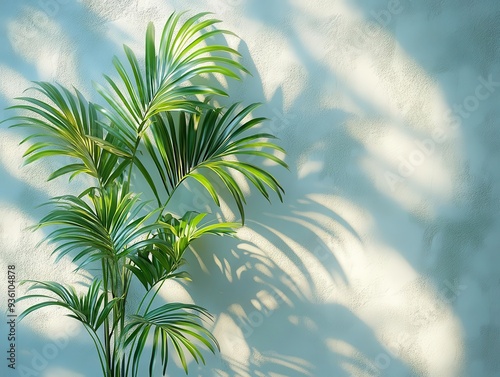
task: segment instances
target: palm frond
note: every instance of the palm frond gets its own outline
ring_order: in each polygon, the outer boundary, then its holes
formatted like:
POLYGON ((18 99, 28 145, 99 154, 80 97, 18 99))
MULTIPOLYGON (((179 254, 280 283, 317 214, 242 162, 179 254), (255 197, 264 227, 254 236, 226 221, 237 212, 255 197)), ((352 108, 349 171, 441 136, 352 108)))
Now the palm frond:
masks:
POLYGON ((65 309, 69 312, 68 316, 82 323, 94 342, 104 376, 109 375, 109 371, 106 361, 106 352, 101 340, 98 335, 97 331, 107 319, 116 304, 121 298, 115 298, 109 301, 106 295, 108 294, 101 289, 101 281, 95 278, 84 294, 78 294, 72 285, 68 288, 61 284, 56 282, 47 282, 28 280, 21 282, 21 284, 29 283, 32 285, 28 288, 28 292, 35 291, 45 291, 49 294, 38 293, 28 294, 21 297, 17 300, 18 302, 28 299, 42 299, 43 301, 37 304, 32 305, 21 313, 18 318, 19 322, 28 315, 40 309, 52 306, 57 306, 65 309))
POLYGON ((149 119, 157 113, 182 110, 189 112, 196 112, 202 103, 196 100, 196 95, 227 95, 223 90, 211 85, 196 85, 190 81, 201 74, 218 74, 237 79, 239 71, 248 72, 235 58, 241 56, 237 51, 227 46, 206 44, 208 39, 225 34, 233 34, 226 30, 212 28, 221 21, 214 19, 202 20, 208 13, 196 14, 180 25, 181 13, 173 13, 166 22, 157 49, 155 29, 152 23, 148 25, 145 43, 145 67, 141 67, 135 54, 128 46, 124 46, 127 63, 123 63, 116 57, 112 60, 119 77, 115 80, 108 76, 104 76, 109 86, 109 90, 97 84, 96 88, 110 106, 112 111, 101 109, 112 122, 127 131, 123 133, 133 145, 149 124, 149 119))
POLYGON ((157 231, 154 237, 156 244, 141 250, 139 252, 129 256, 130 262, 126 266, 138 279, 148 291, 161 281, 171 278, 176 278, 189 279, 189 275, 185 272, 176 270, 184 264, 184 252, 193 240, 209 234, 221 236, 225 235, 230 236, 235 236, 235 230, 241 224, 227 222, 210 224, 206 223, 200 225, 200 223, 207 214, 205 213, 188 212, 178 219, 169 214, 163 216, 159 222, 162 226, 157 231), (165 247, 159 249, 158 244, 165 247))
POLYGON ((153 376, 156 360, 160 360, 164 376, 169 360, 168 356, 170 344, 172 345, 179 357, 186 374, 188 373, 188 365, 186 357, 186 352, 192 356, 197 363, 205 363, 200 347, 207 347, 213 354, 219 347, 217 339, 200 323, 204 320, 212 320, 212 316, 203 308, 196 305, 177 303, 168 303, 143 315, 133 315, 125 328, 123 345, 125 349, 124 356, 126 360, 126 375, 130 372, 132 377, 143 376, 139 371, 139 365, 141 357, 147 345, 149 335, 153 332, 153 343, 149 365, 149 377, 153 376))
POLYGON ((192 211, 187 211, 182 217, 178 219, 169 214, 162 217, 161 222, 164 226, 158 233, 159 238, 164 239, 172 248, 175 256, 179 259, 183 257, 185 251, 192 241, 205 235, 235 236, 235 229, 239 228, 241 224, 234 222, 225 222, 209 224, 208 223, 200 224, 207 214, 205 213, 199 213, 192 211))
POLYGON ((49 180, 53 179, 65 174, 71 174, 70 180, 79 174, 85 173, 97 179, 102 185, 106 185, 120 176, 130 160, 131 156, 121 138, 105 131, 100 123, 98 113, 94 104, 88 102, 80 92, 76 90, 74 94, 62 86, 44 82, 37 82, 34 88, 52 103, 45 102, 34 97, 20 97, 16 99, 25 103, 15 105, 9 108, 24 111, 28 114, 11 117, 6 121, 15 121, 14 127, 27 127, 35 131, 22 142, 34 141, 24 154, 26 164, 51 156, 63 156, 75 159, 74 163, 66 165, 55 171, 49 176, 49 180))
POLYGON ((136 253, 143 248, 153 245, 164 252, 168 252, 168 245, 162 240, 158 238, 147 238, 148 234, 164 226, 156 221, 149 221, 160 209, 150 212, 145 215, 139 216, 144 207, 147 203, 139 201, 139 197, 127 192, 117 185, 113 185, 104 190, 94 189, 88 192, 90 203, 79 197, 69 195, 55 198, 51 201, 56 207, 41 220, 38 227, 59 226, 44 239, 59 245, 52 252, 57 255, 57 260, 71 253, 76 252, 73 258, 74 263, 79 263, 79 268, 93 261, 100 260, 116 261, 136 253))
POLYGON ((269 159, 287 168, 286 163, 273 152, 285 153, 283 149, 273 142, 274 136, 267 133, 250 133, 246 132, 263 122, 266 118, 253 118, 246 120, 249 115, 259 104, 254 104, 246 107, 240 111, 236 111, 237 103, 224 112, 223 109, 204 109, 201 115, 180 112, 179 117, 175 118, 169 113, 156 116, 150 128, 152 137, 146 135, 144 139, 146 147, 158 171, 166 191, 170 195, 182 181, 189 177, 195 179, 208 191, 215 203, 219 206, 219 195, 214 185, 214 180, 209 178, 215 176, 229 190, 236 203, 244 223, 244 209, 245 197, 238 184, 229 172, 235 171, 240 173, 253 184, 266 199, 270 199, 268 190, 274 191, 282 201, 284 190, 276 179, 268 172, 254 164, 237 160, 244 157, 269 159))
POLYGON ((124 266, 134 274, 147 291, 149 291, 159 283, 171 278, 174 278, 190 280, 188 274, 183 271, 177 271, 177 269, 185 263, 184 259, 178 259, 174 257, 173 253, 166 253, 157 248, 149 248, 141 251, 136 254, 129 255, 129 262, 124 266))
POLYGON ((18 318, 20 320, 31 313, 40 309, 50 306, 58 306, 68 310, 72 313, 67 315, 78 320, 94 331, 97 331, 103 323, 105 319, 109 314, 118 298, 108 301, 105 306, 105 294, 101 289, 101 281, 95 278, 84 295, 79 295, 73 286, 67 288, 58 282, 26 281, 22 283, 33 283, 28 289, 28 292, 35 290, 42 290, 50 292, 53 295, 42 294, 40 293, 23 295, 18 301, 29 299, 43 299, 46 301, 33 305, 20 314, 18 318))

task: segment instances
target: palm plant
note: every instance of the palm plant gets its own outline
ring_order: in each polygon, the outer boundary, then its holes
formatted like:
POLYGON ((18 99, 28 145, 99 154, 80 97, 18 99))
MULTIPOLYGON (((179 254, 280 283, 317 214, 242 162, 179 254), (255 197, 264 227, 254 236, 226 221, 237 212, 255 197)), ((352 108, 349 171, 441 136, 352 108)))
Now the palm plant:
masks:
POLYGON ((268 199, 273 191, 282 199, 283 189, 273 175, 255 164, 256 157, 287 166, 276 153, 284 151, 272 141, 273 135, 255 130, 265 119, 250 116, 257 104, 244 107, 237 103, 226 109, 216 106, 213 97, 228 95, 216 84, 199 84, 199 76, 215 74, 238 79, 241 72, 248 72, 238 61, 239 53, 228 46, 211 42, 213 38, 231 32, 214 28, 218 20, 208 18, 206 13, 197 14, 181 23, 182 14, 174 13, 167 20, 156 48, 154 25, 149 24, 146 34, 144 61, 142 65, 132 50, 124 45, 125 63, 116 57, 112 60, 118 77, 104 76, 108 86, 95 85, 106 106, 87 101, 78 90, 71 91, 59 85, 45 82, 35 82, 36 96, 22 96, 13 108, 22 114, 11 117, 14 127, 27 127, 31 133, 21 142, 30 144, 24 155, 27 164, 52 156, 63 156, 73 161, 51 173, 49 180, 65 175, 71 179, 80 174, 88 175, 93 183, 77 196, 69 195, 53 198, 49 204, 51 209, 35 228, 48 228, 47 242, 54 244, 53 252, 57 260, 69 257, 78 266, 76 270, 93 268, 99 271, 81 294, 73 287, 54 282, 28 281, 27 294, 19 300, 39 300, 21 314, 21 318, 41 308, 56 306, 64 308, 69 316, 81 322, 95 344, 104 377, 144 376, 139 360, 152 340, 148 369, 151 377, 159 364, 165 375, 171 349, 176 352, 187 374, 189 354, 196 362, 204 362, 202 348, 217 351, 218 342, 204 324, 212 318, 204 307, 181 303, 156 304, 155 298, 168 279, 188 279, 189 275, 180 269, 185 261, 184 256, 192 241, 209 235, 234 236, 240 222, 205 221, 207 213, 187 212, 178 218, 169 212, 168 205, 176 190, 188 179, 199 182, 218 206, 224 192, 235 200, 243 225, 245 196, 233 173, 239 174, 250 182, 268 199), (139 180, 146 182, 154 201, 144 201, 134 190, 139 180), (142 301, 135 306, 128 299, 131 289, 144 289, 142 301))

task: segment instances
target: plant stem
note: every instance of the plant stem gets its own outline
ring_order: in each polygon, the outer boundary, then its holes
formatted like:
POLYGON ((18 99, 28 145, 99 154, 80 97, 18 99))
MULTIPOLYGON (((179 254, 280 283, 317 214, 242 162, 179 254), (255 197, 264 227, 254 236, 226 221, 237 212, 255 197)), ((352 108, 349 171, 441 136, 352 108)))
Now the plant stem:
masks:
POLYGON ((153 297, 151 298, 149 303, 145 310, 145 313, 147 313, 152 304, 153 304, 154 300, 159 292, 166 281, 168 279, 163 279, 161 283, 159 287, 158 287, 153 295, 153 297))
MULTIPOLYGON (((109 316, 104 321, 104 332, 105 352, 105 356, 107 367, 111 372, 112 368, 111 359, 112 359, 110 342, 110 339, 109 316)), ((103 277, 104 293, 105 291, 104 298, 104 306, 108 305, 109 300, 108 296, 109 292, 108 271, 108 268, 105 260, 103 259, 101 262, 103 277)))

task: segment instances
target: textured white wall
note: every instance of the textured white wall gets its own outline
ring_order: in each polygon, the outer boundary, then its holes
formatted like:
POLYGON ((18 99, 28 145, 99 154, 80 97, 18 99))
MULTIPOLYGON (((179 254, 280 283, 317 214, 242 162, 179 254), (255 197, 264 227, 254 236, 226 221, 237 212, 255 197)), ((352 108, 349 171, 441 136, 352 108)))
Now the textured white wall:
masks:
MULTIPOLYGON (((258 113, 272 118, 267 127, 281 138, 281 144, 287 149, 290 172, 272 168, 288 191, 284 205, 275 200, 272 206, 254 194, 249 199, 247 227, 240 232, 241 241, 213 240, 197 245, 198 255, 189 260, 194 281, 186 286, 172 285, 165 290, 162 298, 191 301, 208 308, 216 317, 213 329, 222 346, 220 355, 207 355, 207 367, 190 366, 192 376, 290 376, 490 377, 500 375, 499 184, 500 3, 496 0, 327 0, 310 2, 295 0, 198 0, 194 1, 130 0, 36 0, 0 1, 0 108, 5 108, 35 79, 74 85, 94 99, 91 80, 101 81, 101 72, 111 73, 111 55, 120 54, 122 42, 141 50, 146 23, 153 20, 159 29, 173 10, 211 11, 242 39, 227 41, 237 47, 254 76, 226 84, 236 100, 265 103, 258 113)), ((1 126, 0 133, 0 264, 3 277, 9 264, 16 264, 18 279, 58 279, 70 282, 78 281, 68 261, 54 267, 47 246, 35 247, 42 235, 24 229, 39 220, 43 210, 34 208, 52 196, 76 190, 63 180, 45 184, 46 165, 21 166, 20 132, 1 126)), ((18 327, 17 372, 8 371, 4 356, 0 362, 0 376, 78 377, 98 375, 97 358, 85 333, 55 312, 47 311, 29 318, 18 327)), ((202 210, 202 198, 197 192, 179 197, 179 202, 202 210)), ((6 278, 0 282, 1 312, 5 312, 6 278)), ((0 348, 5 356, 7 327, 1 325, 0 348)), ((168 375, 184 375, 173 361, 168 375)), ((227 207, 222 213, 230 218, 233 212, 227 207)), ((0 119, 9 115, 2 109, 0 119)))

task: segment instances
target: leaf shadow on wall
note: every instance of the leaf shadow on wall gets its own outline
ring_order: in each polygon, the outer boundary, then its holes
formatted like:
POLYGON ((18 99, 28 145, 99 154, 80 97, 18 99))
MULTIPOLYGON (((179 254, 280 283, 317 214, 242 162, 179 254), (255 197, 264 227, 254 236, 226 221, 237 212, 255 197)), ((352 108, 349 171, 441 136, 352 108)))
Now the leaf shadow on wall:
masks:
MULTIPOLYGON (((239 48, 245 63, 254 76, 242 85, 230 82, 228 91, 242 97, 243 102, 261 101, 266 104, 259 111, 259 115, 279 114, 285 117, 271 119, 269 130, 282 139, 281 145, 292 152, 286 157, 291 169, 290 173, 271 167, 271 172, 277 176, 287 191, 284 205, 275 202, 271 205, 257 195, 251 195, 248 200, 247 222, 244 242, 234 242, 230 252, 226 240, 218 242, 209 240, 195 244, 195 257, 189 258, 188 269, 195 281, 186 287, 194 301, 208 308, 217 318, 214 330, 222 345, 223 366, 212 368, 213 376, 267 376, 275 374, 291 376, 321 376, 326 375, 349 376, 353 373, 380 373, 390 366, 394 373, 409 374, 412 368, 398 358, 399 344, 391 350, 381 344, 372 328, 347 307, 334 299, 338 287, 349 289, 350 282, 345 270, 355 268, 352 253, 363 254, 363 241, 355 226, 319 200, 325 196, 338 199, 341 206, 343 191, 351 182, 351 174, 362 174, 349 157, 350 150, 364 148, 338 125, 348 116, 340 110, 307 110, 302 104, 309 99, 299 96, 290 107, 295 113, 288 120, 281 90, 276 90, 271 100, 267 100, 249 52, 242 41, 239 48), (304 133, 310 129, 319 139, 322 132, 329 132, 333 143, 325 142, 320 152, 328 153, 336 163, 333 175, 337 178, 332 186, 329 179, 317 182, 316 171, 309 172, 304 155, 308 150, 308 135, 304 133)), ((350 305, 364 306, 363 297, 350 305)), ((327 71, 319 62, 309 69, 320 69, 327 71)), ((195 190, 191 197, 200 197, 199 192, 195 190)), ((206 375, 205 369, 199 368, 200 375, 206 375)), ((307 90, 314 90, 314 82, 307 90)), ((189 203, 189 195, 184 199, 189 203)))
MULTIPOLYGON (((346 93, 363 112, 360 123, 366 126, 357 132, 376 135, 371 142, 378 143, 386 125, 383 119, 390 118, 410 141, 429 138, 431 129, 414 125, 410 113, 427 103, 429 93, 414 91, 421 96, 416 102, 407 104, 410 110, 407 118, 393 119, 373 101, 361 97, 345 83, 338 79, 327 65, 315 60, 308 52, 292 28, 287 35, 288 41, 305 66, 307 72, 320 72, 285 110, 278 94, 269 103, 283 114, 293 111, 296 118, 281 136, 286 149, 300 149, 293 146, 301 145, 300 153, 289 155, 288 161, 292 168, 300 166, 303 161, 316 160, 317 174, 326 181, 324 187, 303 192, 306 196, 312 194, 337 195, 365 209, 368 216, 373 218, 374 233, 388 246, 399 253, 416 273, 417 278, 408 283, 426 287, 438 305, 443 306, 454 316, 458 314, 452 302, 444 305, 439 293, 443 285, 459 283, 469 270, 473 250, 479 248, 496 222, 497 200, 494 191, 495 187, 489 178, 470 177, 470 172, 454 164, 457 158, 465 159, 469 157, 466 147, 460 151, 460 144, 450 140, 443 145, 443 149, 456 148, 455 153, 450 153, 443 163, 452 185, 450 196, 442 198, 432 179, 422 182, 417 179, 405 179, 399 192, 420 197, 420 202, 408 207, 406 202, 393 193, 383 178, 383 172, 398 170, 354 137, 344 120, 350 121, 357 116, 350 114, 341 114, 333 109, 320 109, 311 105, 320 103, 321 90, 326 82, 338 83, 340 91, 346 93), (377 186, 360 162, 373 161, 378 167, 382 185, 377 186), (405 225, 413 228, 420 237, 414 241, 406 239, 402 230, 405 225), (463 196, 458 186, 463 184, 467 194, 463 196), (459 214, 453 212, 456 206, 461 209, 459 214), (305 112, 306 106, 317 111, 305 112), (437 237, 441 243, 436 246, 437 237)), ((244 2, 248 14, 270 26, 281 25, 286 16, 292 13, 292 6, 283 0, 280 7, 283 11, 278 15, 255 8, 244 2)), ((381 56, 394 56, 397 41, 393 35, 384 30, 379 39, 372 41, 373 49, 381 48, 369 59, 381 64, 385 62, 381 56)), ((405 317, 403 323, 411 324, 411 317, 418 314, 420 298, 412 292, 406 298, 409 308, 392 310, 398 319, 405 317)), ((423 326, 408 327, 414 340, 420 331, 431 329, 439 318, 427 318, 423 326)), ((358 1, 355 5, 363 11, 365 19, 369 20, 372 3, 358 1)), ((482 71, 483 62, 470 52, 464 59, 478 65, 478 72, 482 71)), ((297 232, 282 231, 287 227, 280 222, 279 229, 300 244, 304 236, 295 236, 297 232)), ((443 85, 445 101, 450 107, 454 100, 452 90, 443 85)), ((298 186, 302 181, 295 175, 291 180, 283 179, 285 188, 298 186)), ((393 363, 388 373, 395 375, 409 374, 410 367, 398 372, 393 363)), ((255 206, 248 218, 262 218, 260 206, 255 206)), ((274 228, 271 215, 265 218, 266 228, 274 228)), ((408 77, 414 73, 415 62, 410 61, 408 77)), ((399 88, 402 92, 414 89, 400 83, 399 88)), ((295 253, 297 248, 293 246, 279 251, 295 253)), ((425 59, 415 59, 426 69, 433 70, 425 64, 425 59)), ((404 341, 403 348, 413 347, 411 339, 404 341)), ((297 340, 294 348, 304 350, 304 344, 297 340)), ((383 344, 379 344, 381 354, 390 353, 383 344)), ((283 339, 292 339, 293 331, 283 334, 283 339)), ((404 46, 411 57, 419 54, 404 46)), ((429 75, 422 68, 418 67, 418 75, 429 75)), ((270 235, 270 245, 276 240, 276 235, 270 235)), ((455 38, 461 42, 468 32, 455 38)), ((437 163, 432 157, 425 164, 437 163)), ((462 323, 467 324, 467 318, 460 316, 462 323)), ((280 326, 277 322, 269 320, 273 325, 280 326)), ((351 345, 355 347, 359 344, 355 340, 351 345)), ((412 360, 407 353, 404 360, 412 360)), ((337 51, 333 50, 328 53, 333 56, 337 51)), ((293 195, 287 194, 287 203, 293 195)), ((276 270, 279 277, 281 264, 276 270)), ((310 346, 317 348, 319 341, 310 346)), ((397 25, 409 29, 410 25, 397 25)), ((253 334, 247 343, 252 344, 253 334)), ((430 82, 428 77, 422 78, 426 82, 430 82)), ((262 348, 254 347, 257 353, 262 348)), ((262 99, 266 98, 262 89, 262 99)), ((326 209, 319 209, 320 214, 326 209)))
MULTIPOLYGON (((356 268, 353 255, 363 249, 364 234, 358 231, 359 224, 349 221, 316 199, 325 196, 344 199, 366 210, 367 218, 375 210, 383 209, 399 218, 408 216, 413 223, 425 222, 427 242, 431 243, 436 229, 444 232, 445 250, 439 263, 444 265, 457 258, 455 277, 465 268, 464 257, 449 254, 453 247, 462 247, 454 236, 462 232, 468 224, 460 219, 456 222, 428 221, 412 214, 389 196, 373 194, 377 189, 359 164, 363 157, 377 160, 350 132, 344 123, 352 116, 334 108, 319 108, 325 84, 334 83, 368 114, 367 128, 382 117, 376 105, 360 97, 346 84, 342 84, 328 66, 312 57, 292 28, 286 36, 306 69, 298 74, 313 77, 291 105, 286 105, 280 88, 268 100, 250 54, 242 43, 239 47, 255 76, 241 84, 231 82, 228 89, 245 102, 261 101, 266 104, 259 110, 261 115, 272 117, 269 127, 281 137, 283 146, 291 152, 288 157, 291 173, 272 168, 287 191, 284 205, 273 203, 272 208, 254 194, 248 199, 248 237, 241 242, 210 241, 196 246, 197 258, 192 258, 189 269, 195 280, 187 287, 197 304, 208 307, 217 317, 215 331, 222 330, 223 365, 213 366, 212 357, 208 360, 214 376, 266 376, 277 373, 289 376, 348 376, 361 371, 375 375, 387 372, 395 376, 410 375, 411 367, 379 341, 375 330, 346 306, 339 303, 336 291, 351 284, 349 276, 356 268), (223 330, 228 326, 235 331, 235 337, 227 337, 223 330)), ((407 240, 398 236, 399 231, 392 222, 383 218, 375 223, 376 233, 401 254, 421 273, 439 282, 442 276, 424 269, 407 240)), ((481 219, 483 225, 472 233, 473 245, 479 245, 484 234, 493 222, 490 208, 481 219)), ((282 22, 271 12, 264 13, 248 5, 251 15, 274 26, 282 22)), ((359 308, 376 299, 368 294, 349 302, 349 307, 359 308)), ((281 0, 279 7, 287 15, 292 12, 292 6, 281 0)), ((419 130, 409 130, 410 136, 421 135, 419 130)), ((200 366, 199 375, 206 376, 207 371, 200 366)), ((118 47, 110 42, 106 46, 113 50, 118 47)), ((34 72, 32 68, 23 65, 23 70, 34 72)), ((176 371, 175 365, 171 363, 169 370, 176 371)), ((45 342, 41 337, 38 344, 42 346, 45 342)), ((415 192, 423 189, 415 184, 415 192)), ((484 192, 478 187, 475 195, 484 192)), ((52 363, 64 363, 61 358, 52 363)), ((368 3, 359 7, 368 9, 368 3)), ((404 341, 405 348, 411 343, 404 341)), ((101 42, 104 37, 96 35, 101 42)))

